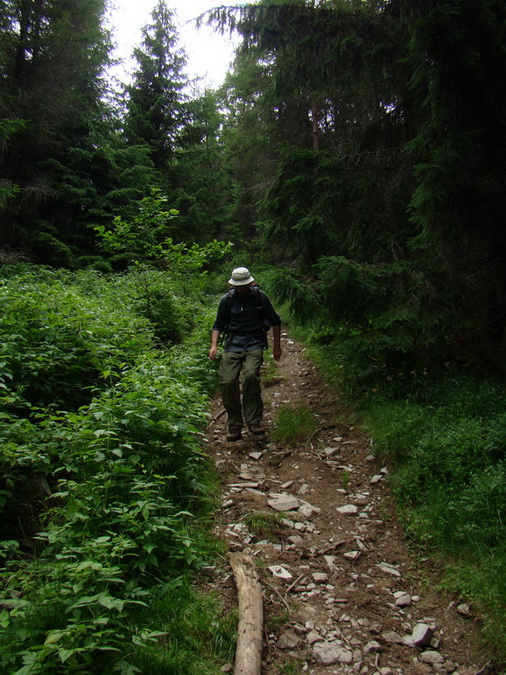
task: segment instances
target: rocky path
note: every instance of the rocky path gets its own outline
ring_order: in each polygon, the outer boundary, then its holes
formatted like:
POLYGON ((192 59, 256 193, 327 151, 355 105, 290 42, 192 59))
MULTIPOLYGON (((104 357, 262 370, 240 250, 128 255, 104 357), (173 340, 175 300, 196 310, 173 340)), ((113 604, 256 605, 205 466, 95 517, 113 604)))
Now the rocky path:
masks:
MULTIPOLYGON (((491 672, 475 648, 476 620, 470 607, 457 597, 448 597, 436 591, 429 561, 417 559, 408 549, 388 494, 388 467, 377 465, 369 441, 354 428, 352 416, 324 386, 300 346, 283 334, 283 355, 274 384, 264 390, 267 429, 281 404, 306 403, 318 418, 320 428, 310 441, 294 447, 277 446, 267 437, 260 441, 246 434, 240 442, 225 442, 225 418, 220 401, 216 401, 208 434, 208 445, 222 479, 222 508, 217 525, 217 535, 225 541, 230 551, 245 551, 255 557, 263 589, 265 624, 262 674, 307 673, 318 675, 353 673, 389 675, 439 673, 474 675, 491 672), (252 514, 262 519, 265 514, 281 513, 283 522, 276 535, 270 538, 252 531, 252 514)), ((215 586, 227 606, 236 606, 236 593, 231 569, 225 560, 222 566, 210 572, 209 582, 215 586)), ((232 672, 231 663, 222 670, 232 672)))

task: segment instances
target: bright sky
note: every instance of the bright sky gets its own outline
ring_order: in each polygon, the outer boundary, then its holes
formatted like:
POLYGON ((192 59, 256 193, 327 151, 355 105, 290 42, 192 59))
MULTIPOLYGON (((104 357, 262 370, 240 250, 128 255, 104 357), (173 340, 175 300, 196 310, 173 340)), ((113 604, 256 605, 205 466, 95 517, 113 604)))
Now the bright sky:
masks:
MULTIPOLYGON (((216 6, 243 4, 236 0, 225 2, 218 0, 166 0, 167 7, 176 11, 176 23, 180 37, 180 44, 186 51, 188 58, 187 74, 191 77, 199 76, 204 78, 200 88, 216 88, 221 85, 233 56, 233 43, 227 33, 223 36, 213 31, 211 27, 202 26, 198 31, 191 20, 216 6)), ((112 0, 112 10, 110 16, 110 21, 113 27, 113 39, 118 46, 114 56, 126 59, 131 55, 132 49, 141 43, 141 28, 150 21, 151 11, 158 0, 112 0)), ((132 68, 126 61, 121 67, 115 70, 113 74, 122 81, 127 81, 132 68)))

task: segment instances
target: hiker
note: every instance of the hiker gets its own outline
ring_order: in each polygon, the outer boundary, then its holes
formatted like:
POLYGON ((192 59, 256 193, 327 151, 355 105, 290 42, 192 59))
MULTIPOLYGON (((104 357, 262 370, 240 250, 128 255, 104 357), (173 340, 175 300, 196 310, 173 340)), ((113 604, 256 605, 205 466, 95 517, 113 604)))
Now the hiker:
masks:
POLYGON ((260 370, 263 360, 263 350, 267 348, 267 331, 272 325, 273 337, 273 356, 276 361, 280 359, 282 352, 280 341, 281 321, 265 293, 261 291, 247 268, 238 266, 232 273, 229 292, 221 298, 213 327, 209 357, 214 360, 217 355, 218 342, 221 334, 225 332, 226 340, 219 370, 219 378, 223 403, 228 415, 227 441, 236 441, 240 439, 243 425, 243 418, 252 434, 259 436, 265 432, 262 425, 263 407, 260 383, 260 370), (239 377, 244 366, 242 386, 242 406, 239 377))

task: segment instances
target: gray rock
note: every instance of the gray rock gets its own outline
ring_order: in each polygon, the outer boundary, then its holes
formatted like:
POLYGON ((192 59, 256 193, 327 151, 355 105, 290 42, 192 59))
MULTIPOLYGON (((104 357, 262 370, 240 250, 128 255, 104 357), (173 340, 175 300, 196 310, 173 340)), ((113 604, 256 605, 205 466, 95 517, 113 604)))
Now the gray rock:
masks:
POLYGON ((318 573, 313 573, 312 576, 313 579, 316 584, 322 584, 327 582, 328 580, 328 576, 326 573, 322 573, 316 572, 318 573))
POLYGON ((303 542, 303 538, 299 535, 292 535, 287 538, 287 542, 288 541, 292 544, 297 545, 301 545, 303 542))
POLYGON ((402 575, 396 567, 385 562, 383 562, 378 564, 378 567, 384 572, 393 576, 399 577, 402 575))
POLYGON ((395 605, 400 608, 411 606, 412 602, 411 596, 409 594, 402 592, 394 594, 396 598, 395 601, 395 605))
POLYGON ((300 505, 299 509, 299 513, 305 517, 305 518, 309 518, 311 517, 313 513, 317 513, 321 511, 321 509, 310 504, 306 502, 301 502, 300 505))
POLYGON ((444 660, 442 655, 436 651, 425 651, 420 654, 419 659, 424 663, 435 665, 442 664, 444 660))
POLYGON ((357 560, 360 556, 361 555, 360 551, 351 551, 343 553, 343 557, 349 560, 353 561, 357 560))
POLYGON ((352 515, 357 513, 358 511, 358 507, 354 505, 350 504, 349 504, 336 508, 339 513, 343 514, 352 515))
POLYGON ((268 502, 269 506, 275 510, 280 512, 294 510, 300 508, 300 501, 295 497, 286 493, 274 493, 269 496, 268 502))
POLYGON ((405 644, 412 646, 416 646, 420 647, 424 646, 429 645, 432 639, 435 630, 428 625, 423 623, 421 623, 416 625, 413 629, 411 636, 407 636, 404 640, 405 644))
POLYGON ((273 566, 269 566, 268 568, 274 576, 278 578, 287 580, 292 578, 292 574, 285 568, 281 566, 277 565, 273 566))
POLYGON ((346 649, 342 648, 340 644, 336 641, 331 641, 329 642, 319 642, 314 645, 313 650, 313 656, 316 661, 322 665, 345 664, 349 664, 353 663, 353 653, 346 649))
POLYGON ((301 640, 299 636, 292 630, 288 630, 281 634, 277 642, 277 648, 284 650, 293 649, 299 645, 301 640))
POLYGON ((392 644, 402 644, 405 642, 404 641, 403 637, 396 632, 394 631, 387 631, 381 635, 381 637, 384 641, 384 642, 392 644))
POLYGON ((364 653, 366 654, 377 653, 381 651, 381 646, 379 642, 373 640, 373 641, 368 642, 364 647, 364 653))
POLYGON ((323 637, 316 631, 312 630, 307 634, 306 639, 309 645, 313 645, 317 643, 318 642, 323 641, 323 637))

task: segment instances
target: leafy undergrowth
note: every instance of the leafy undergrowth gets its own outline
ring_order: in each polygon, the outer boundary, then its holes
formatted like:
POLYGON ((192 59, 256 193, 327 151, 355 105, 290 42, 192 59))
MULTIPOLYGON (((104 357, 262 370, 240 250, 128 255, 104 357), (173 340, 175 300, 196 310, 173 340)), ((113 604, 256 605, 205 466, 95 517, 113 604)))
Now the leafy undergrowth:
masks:
POLYGON ((3 598, 1 608, 0 671, 14 673, 176 673, 183 675, 217 672, 232 650, 233 619, 220 617, 217 602, 197 596, 190 586, 190 574, 218 554, 217 544, 207 535, 215 494, 214 474, 202 446, 201 429, 206 418, 207 396, 214 379, 213 365, 204 358, 210 317, 201 296, 182 293, 172 279, 144 270, 141 281, 138 271, 108 278, 93 272, 73 274, 30 267, 3 270, 0 292, 4 312, 0 321, 0 437, 1 447, 0 524, 3 598), (172 335, 189 335, 183 344, 161 345, 156 325, 158 321, 173 326, 172 335), (170 300, 159 305, 156 323, 145 312, 146 278, 157 285, 149 300, 153 311, 157 298, 170 300))

